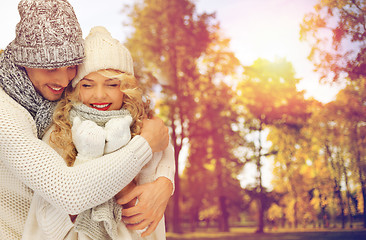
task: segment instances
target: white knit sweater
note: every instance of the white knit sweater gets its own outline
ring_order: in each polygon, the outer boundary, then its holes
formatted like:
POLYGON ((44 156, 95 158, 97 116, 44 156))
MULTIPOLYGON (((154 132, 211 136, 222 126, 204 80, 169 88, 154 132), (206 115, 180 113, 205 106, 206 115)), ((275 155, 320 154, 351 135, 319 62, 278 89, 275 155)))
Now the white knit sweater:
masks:
MULTIPOLYGON (((165 240, 166 238, 164 217, 160 221, 154 232, 143 239, 140 235, 141 231, 128 230, 123 222, 118 222, 116 226, 112 227, 112 221, 117 221, 112 219, 108 222, 110 216, 109 209, 106 209, 107 205, 99 206, 104 211, 98 210, 91 214, 94 221, 101 224, 105 221, 115 235, 111 238, 110 236, 95 235, 94 229, 84 229, 91 226, 85 223, 80 225, 78 231, 75 230, 74 225, 67 214, 59 211, 38 195, 36 193, 33 198, 28 216, 26 221, 25 228, 22 240, 44 239, 61 240, 93 240, 89 236, 91 232, 93 236, 100 236, 95 238, 97 239, 142 240, 165 240), (85 232, 89 232, 88 236, 85 232)), ((174 176, 175 170, 174 165, 174 150, 171 144, 164 152, 154 153, 151 161, 144 166, 136 178, 137 186, 154 181, 159 177, 165 177, 174 183, 174 176)), ((79 165, 76 160, 73 167, 79 165)), ((114 207, 110 205, 107 207, 114 207)))
MULTIPOLYGON (((83 219, 78 226, 78 230, 74 229, 74 225, 71 221, 69 215, 56 209, 41 197, 35 193, 34 195, 26 222, 22 240, 44 239, 61 240, 90 240, 94 239, 149 240, 165 240, 165 226, 164 219, 161 220, 153 233, 145 238, 141 238, 138 232, 127 229, 125 225, 118 216, 117 220, 110 212, 114 207, 114 214, 121 214, 110 201, 91 210, 84 213, 83 218, 87 217, 87 222, 83 219), (100 226, 108 226, 108 233, 100 230, 100 226), (89 221, 94 223, 90 225, 89 221)), ((175 163, 174 162, 174 150, 171 143, 166 150, 162 152, 154 153, 151 161, 144 166, 136 178, 137 185, 149 183, 160 177, 166 177, 174 184, 175 163)), ((120 133, 116 135, 120 137, 126 136, 125 141, 119 141, 110 137, 109 141, 119 149, 131 140, 130 129, 130 123, 125 116, 112 119, 118 121, 119 128, 114 128, 114 131, 120 133)), ((73 168, 79 165, 94 160, 91 158, 87 158, 77 155, 73 168)), ((90 152, 90 145, 83 145, 76 149, 81 152, 90 152)), ((44 135, 43 140, 48 143, 52 129, 51 127, 44 135)), ((73 133, 73 140, 78 134, 85 135, 84 131, 73 133)), ((62 149, 58 151, 62 156, 62 149)))
POLYGON ((36 127, 34 121, 29 113, 0 88, 0 220, 0 239, 20 239, 24 226, 33 193, 32 189, 60 210, 74 215, 104 202, 111 198, 132 180, 151 157, 152 153, 148 143, 140 136, 134 137, 125 148, 103 157, 75 167, 67 167, 63 159, 47 144, 37 138, 36 127))

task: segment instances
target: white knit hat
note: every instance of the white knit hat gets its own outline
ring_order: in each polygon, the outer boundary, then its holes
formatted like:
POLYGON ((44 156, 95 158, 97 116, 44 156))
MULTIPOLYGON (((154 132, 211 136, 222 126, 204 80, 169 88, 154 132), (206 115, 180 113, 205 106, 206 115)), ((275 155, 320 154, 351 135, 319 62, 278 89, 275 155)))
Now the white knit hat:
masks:
POLYGON ((134 75, 133 65, 133 61, 130 53, 127 48, 116 39, 112 38, 111 34, 104 27, 98 26, 92 28, 89 34, 85 39, 84 43, 85 53, 85 59, 83 63, 78 67, 78 72, 72 83, 72 86, 75 87, 80 80, 87 75, 93 72, 104 69, 113 69, 118 70, 131 75, 134 75))

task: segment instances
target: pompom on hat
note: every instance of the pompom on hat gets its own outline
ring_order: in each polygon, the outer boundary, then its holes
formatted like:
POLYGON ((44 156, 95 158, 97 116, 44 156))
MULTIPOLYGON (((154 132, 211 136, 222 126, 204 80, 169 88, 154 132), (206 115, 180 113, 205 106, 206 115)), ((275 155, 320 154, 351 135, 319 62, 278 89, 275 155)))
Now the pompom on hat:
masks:
POLYGON ((114 69, 126 73, 130 75, 134 75, 133 65, 133 61, 130 53, 128 49, 121 43, 116 39, 113 38, 110 33, 107 29, 101 26, 97 26, 92 28, 89 34, 85 39, 85 59, 83 64, 79 65, 77 75, 72 82, 72 86, 75 87, 79 81, 87 75, 93 72, 104 69, 114 69))
POLYGON ((82 33, 79 23, 72 7, 68 1, 64 0, 21 0, 18 5, 18 9, 20 16, 20 20, 16 27, 16 37, 9 45, 9 49, 13 60, 16 64, 24 67, 35 68, 44 68, 48 69, 81 64, 84 57, 84 53, 82 33))

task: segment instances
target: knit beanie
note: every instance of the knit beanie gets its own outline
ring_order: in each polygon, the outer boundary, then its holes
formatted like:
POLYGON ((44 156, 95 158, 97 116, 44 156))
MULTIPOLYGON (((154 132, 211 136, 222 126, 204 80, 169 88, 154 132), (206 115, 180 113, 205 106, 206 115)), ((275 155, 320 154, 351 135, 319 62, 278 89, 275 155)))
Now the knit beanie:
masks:
POLYGON ((111 34, 107 30, 106 28, 99 26, 92 28, 89 34, 85 39, 85 59, 83 64, 79 65, 77 75, 72 82, 72 86, 75 87, 79 81, 87 75, 93 72, 104 69, 114 69, 134 76, 133 61, 130 53, 128 49, 116 39, 112 38, 111 34))
POLYGON ((11 53, 14 63, 20 66, 34 68, 44 68, 48 69, 81 64, 84 57, 84 53, 82 31, 79 24, 73 9, 69 2, 65 0, 21 0, 18 5, 18 9, 20 16, 20 20, 16 27, 16 37, 9 45, 9 49, 11 53))

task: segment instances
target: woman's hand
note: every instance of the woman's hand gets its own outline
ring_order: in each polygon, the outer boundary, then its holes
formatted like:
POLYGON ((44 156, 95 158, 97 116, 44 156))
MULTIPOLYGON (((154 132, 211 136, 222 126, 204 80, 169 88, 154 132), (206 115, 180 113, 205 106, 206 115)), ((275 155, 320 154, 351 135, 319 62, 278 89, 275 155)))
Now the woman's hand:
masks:
POLYGON ((158 152, 162 151, 168 146, 169 140, 169 133, 168 129, 160 118, 156 117, 155 117, 151 119, 147 119, 147 118, 143 120, 143 125, 140 136, 144 137, 145 139, 149 144, 151 148, 152 152, 158 152))
POLYGON ((173 190, 173 186, 172 182, 168 179, 164 177, 160 177, 152 183, 143 184, 135 187, 132 191, 118 199, 117 198, 117 203, 121 205, 127 204, 127 203, 136 198, 138 199, 138 203, 134 206, 130 208, 123 209, 122 214, 122 218, 127 227, 128 228, 134 230, 141 230, 147 228, 145 232, 140 236, 144 237, 152 233, 156 228, 159 222, 162 218, 173 190))

